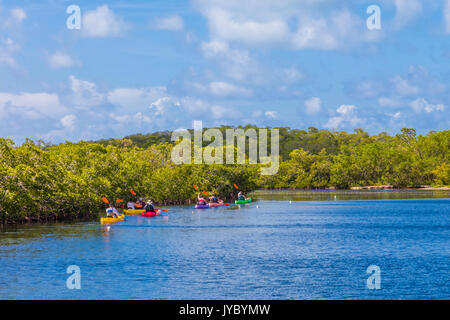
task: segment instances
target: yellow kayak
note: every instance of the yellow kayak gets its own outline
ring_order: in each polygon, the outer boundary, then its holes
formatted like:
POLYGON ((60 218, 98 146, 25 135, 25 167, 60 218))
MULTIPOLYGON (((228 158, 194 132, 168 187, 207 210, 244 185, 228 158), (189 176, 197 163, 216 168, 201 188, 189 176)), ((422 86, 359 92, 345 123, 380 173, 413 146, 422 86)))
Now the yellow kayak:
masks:
POLYGON ((141 214, 147 211, 144 210, 146 209, 127 209, 123 211, 125 212, 124 213, 128 215, 132 215, 141 214))
POLYGON ((118 217, 120 218, 108 217, 102 217, 100 222, 102 223, 100 224, 106 224, 113 223, 121 221, 124 221, 125 215, 123 214, 118 217))

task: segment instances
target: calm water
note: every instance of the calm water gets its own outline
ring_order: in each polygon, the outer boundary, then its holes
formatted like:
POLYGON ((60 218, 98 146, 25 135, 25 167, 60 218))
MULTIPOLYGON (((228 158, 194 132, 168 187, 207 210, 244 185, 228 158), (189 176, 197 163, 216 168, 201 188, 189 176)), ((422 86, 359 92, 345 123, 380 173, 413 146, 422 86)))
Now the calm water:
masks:
POLYGON ((419 194, 412 192, 328 192, 257 192, 258 201, 249 205, 210 209, 202 211, 186 207, 171 207, 169 216, 152 218, 129 216, 124 222, 111 225, 110 230, 96 222, 27 226, 0 232, 0 299, 348 299, 450 299, 450 192, 423 192, 419 194), (81 290, 67 290, 66 285, 66 267, 77 264, 81 269, 81 290), (381 267, 381 290, 370 290, 366 288, 367 267, 373 264, 381 267), (377 200, 350 200, 363 198, 377 200))

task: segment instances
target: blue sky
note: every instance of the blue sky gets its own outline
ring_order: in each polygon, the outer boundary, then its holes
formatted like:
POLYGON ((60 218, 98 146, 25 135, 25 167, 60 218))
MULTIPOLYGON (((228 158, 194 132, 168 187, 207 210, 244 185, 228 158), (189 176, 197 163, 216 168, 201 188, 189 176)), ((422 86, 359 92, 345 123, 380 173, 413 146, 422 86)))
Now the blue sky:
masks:
POLYGON ((124 136, 130 134, 192 127, 192 120, 203 120, 206 127, 253 124, 260 126, 286 126, 303 129, 314 127, 351 131, 355 128, 362 128, 371 133, 387 132, 395 134, 403 127, 415 127, 420 133, 449 129, 450 89, 450 0, 405 0, 351 1, 323 0, 250 1, 222 0, 164 1, 12 1, 0 1, 0 136, 23 142, 24 138, 41 139, 53 142, 87 140, 124 136), (381 30, 368 30, 366 23, 368 6, 375 4, 381 8, 381 30), (67 8, 72 4, 81 8, 81 28, 73 30, 66 28, 67 8))

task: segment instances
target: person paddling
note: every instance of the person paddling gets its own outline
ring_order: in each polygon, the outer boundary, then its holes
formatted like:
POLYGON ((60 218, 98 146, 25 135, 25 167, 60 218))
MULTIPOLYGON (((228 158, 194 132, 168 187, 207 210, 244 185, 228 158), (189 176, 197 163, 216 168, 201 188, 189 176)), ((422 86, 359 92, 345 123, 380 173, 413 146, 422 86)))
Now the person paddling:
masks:
POLYGON ((241 190, 238 194, 238 198, 236 199, 241 200, 247 200, 247 199, 242 192, 241 190))
POLYGON ((135 208, 143 208, 145 204, 142 198, 140 198, 136 203, 135 208))
POLYGON ((201 193, 198 193, 198 197, 197 202, 198 205, 206 205, 207 203, 203 196, 202 197, 201 193))
POLYGON ((130 200, 129 202, 128 200, 127 207, 129 209, 135 209, 135 203, 130 200))
POLYGON ((219 202, 218 198, 216 194, 215 194, 209 198, 210 202, 213 203, 217 203, 219 202))
POLYGON ((109 206, 106 210, 107 217, 112 217, 119 218, 120 214, 114 206, 113 204, 109 204, 109 206))
POLYGON ((155 213, 155 209, 153 205, 153 203, 150 199, 145 206, 144 209, 147 211, 145 212, 150 212, 155 213))

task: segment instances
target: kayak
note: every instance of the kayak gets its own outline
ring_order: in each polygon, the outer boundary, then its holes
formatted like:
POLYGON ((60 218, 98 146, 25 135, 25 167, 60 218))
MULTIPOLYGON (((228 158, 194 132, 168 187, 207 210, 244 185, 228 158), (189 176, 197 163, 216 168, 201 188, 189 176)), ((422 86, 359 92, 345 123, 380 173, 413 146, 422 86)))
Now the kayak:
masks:
POLYGON ((100 222, 102 223, 100 224, 106 224, 113 223, 121 221, 124 221, 125 215, 123 214, 118 217, 119 218, 111 217, 102 217, 100 222))
POLYGON ((199 204, 195 205, 195 209, 206 209, 210 207, 208 203, 206 204, 199 205, 201 204, 199 204))
POLYGON ((237 200, 236 199, 235 204, 243 204, 250 203, 253 201, 251 200, 253 199, 249 198, 246 200, 237 200))
POLYGON ((222 206, 224 205, 223 201, 221 201, 217 203, 209 203, 209 207, 211 207, 209 208, 222 206))
POLYGON ((160 210, 158 209, 156 209, 156 212, 145 212, 141 213, 141 216, 146 217, 153 217, 159 215, 160 215, 160 210))
POLYGON ((124 213, 128 215, 132 215, 141 214, 145 212, 145 209, 127 209, 123 211, 125 212, 124 213))

